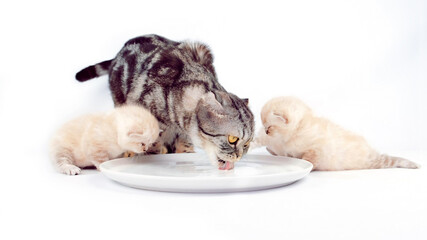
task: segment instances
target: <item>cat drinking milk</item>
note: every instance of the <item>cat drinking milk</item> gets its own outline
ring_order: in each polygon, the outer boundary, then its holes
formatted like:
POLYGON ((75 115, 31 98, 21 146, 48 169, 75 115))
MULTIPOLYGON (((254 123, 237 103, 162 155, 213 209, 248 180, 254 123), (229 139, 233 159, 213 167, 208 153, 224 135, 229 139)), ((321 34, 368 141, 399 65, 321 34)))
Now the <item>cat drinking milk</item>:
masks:
POLYGON ((76 80, 83 82, 96 77, 109 74, 109 85, 115 106, 138 103, 148 109, 157 119, 163 132, 160 142, 164 143, 169 152, 193 152, 193 145, 204 148, 213 164, 217 165, 219 169, 228 170, 234 168, 234 162, 239 161, 248 150, 249 145, 254 135, 254 117, 248 106, 248 101, 226 91, 218 82, 213 63, 213 57, 211 51, 205 44, 188 42, 176 42, 157 35, 147 35, 128 40, 115 58, 87 67, 76 74, 76 80))

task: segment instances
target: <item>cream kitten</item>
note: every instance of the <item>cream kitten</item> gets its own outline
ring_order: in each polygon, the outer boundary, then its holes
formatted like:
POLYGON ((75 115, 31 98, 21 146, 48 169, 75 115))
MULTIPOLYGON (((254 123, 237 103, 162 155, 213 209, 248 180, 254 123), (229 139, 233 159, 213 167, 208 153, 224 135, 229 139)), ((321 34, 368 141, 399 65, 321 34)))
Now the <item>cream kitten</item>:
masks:
POLYGON ((51 151, 53 161, 59 172, 71 175, 78 175, 83 167, 94 166, 98 168, 99 164, 105 161, 118 157, 126 151, 141 153, 146 151, 148 147, 155 142, 159 135, 159 127, 156 118, 147 110, 140 106, 132 105, 128 105, 115 108, 110 113, 86 115, 71 121, 62 126, 52 140, 51 151))
POLYGON ((314 165, 313 170, 340 170, 361 169, 384 168, 398 167, 407 168, 419 168, 419 165, 402 158, 389 156, 384 154, 380 154, 370 147, 363 137, 357 135, 346 130, 326 119, 314 116, 310 108, 297 98, 291 97, 279 97, 271 100, 264 105, 261 113, 261 117, 264 127, 259 133, 255 141, 255 146, 267 146, 267 150, 274 155, 279 155, 305 159, 314 165))

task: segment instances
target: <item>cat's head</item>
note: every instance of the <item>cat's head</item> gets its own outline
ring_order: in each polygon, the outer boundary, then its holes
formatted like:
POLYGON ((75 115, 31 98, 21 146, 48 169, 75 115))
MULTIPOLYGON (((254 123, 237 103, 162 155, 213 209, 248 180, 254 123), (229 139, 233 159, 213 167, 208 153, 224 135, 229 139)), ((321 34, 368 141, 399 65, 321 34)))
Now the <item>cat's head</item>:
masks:
POLYGON ((147 110, 140 106, 134 105, 125 105, 115 109, 117 129, 118 139, 118 143, 121 148, 125 151, 131 151, 137 153, 141 153, 146 152, 149 147, 154 143, 159 136, 160 132, 158 122, 154 116, 147 110))
POLYGON ((241 99, 234 95, 226 92, 219 91, 215 93, 210 92, 205 94, 199 102, 196 109, 196 114, 198 126, 198 133, 202 146, 207 153, 213 163, 218 165, 219 169, 228 170, 234 168, 234 162, 239 161, 242 157, 248 151, 250 142, 252 141, 254 134, 254 118, 252 113, 248 107, 248 101, 241 99))
POLYGON ((311 109, 300 100, 294 97, 278 97, 270 100, 263 106, 261 113, 261 118, 264 128, 266 134, 271 137, 279 136, 285 140, 290 137, 297 129, 300 123, 307 115, 311 114, 311 109))

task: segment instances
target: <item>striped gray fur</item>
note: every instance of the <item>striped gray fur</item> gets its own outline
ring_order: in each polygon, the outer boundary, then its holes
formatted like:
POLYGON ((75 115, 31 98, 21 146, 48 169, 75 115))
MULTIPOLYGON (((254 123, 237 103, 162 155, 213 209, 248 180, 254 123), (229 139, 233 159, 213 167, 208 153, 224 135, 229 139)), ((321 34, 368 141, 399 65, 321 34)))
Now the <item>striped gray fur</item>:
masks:
MULTIPOLYGON (((247 100, 241 99, 235 95, 227 92, 218 82, 213 63, 213 57, 209 48, 202 43, 176 42, 157 35, 145 35, 128 41, 108 66, 109 84, 115 106, 131 103, 139 103, 151 111, 155 115, 164 131, 162 135, 162 141, 170 151, 176 150, 176 142, 180 142, 187 146, 195 145, 205 149, 208 153, 212 160, 237 161, 247 152, 248 146, 254 135, 254 117, 247 104, 247 100), (228 139, 229 134, 240 138, 236 144, 229 144, 228 139)), ((106 73, 106 62, 86 67, 75 76, 80 81, 85 81, 106 73)))

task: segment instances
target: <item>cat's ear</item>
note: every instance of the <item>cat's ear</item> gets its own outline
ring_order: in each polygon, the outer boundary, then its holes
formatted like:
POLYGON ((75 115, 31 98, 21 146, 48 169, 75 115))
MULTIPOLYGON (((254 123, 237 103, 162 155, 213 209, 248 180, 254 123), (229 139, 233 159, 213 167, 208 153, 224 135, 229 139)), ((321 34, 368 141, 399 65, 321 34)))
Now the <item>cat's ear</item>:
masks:
POLYGON ((218 91, 215 96, 216 100, 223 106, 230 106, 232 105, 232 101, 229 94, 226 92, 222 91, 218 91))
POLYGON ((224 111, 224 110, 221 104, 216 98, 215 94, 212 92, 208 92, 203 96, 199 102, 199 106, 200 104, 201 106, 209 109, 212 110, 220 112, 224 111))
POLYGON ((288 124, 289 122, 288 118, 285 114, 273 113, 273 115, 282 121, 283 121, 284 124, 288 124))
POLYGON ((224 109, 221 104, 221 103, 217 101, 214 94, 212 92, 208 92, 202 97, 197 106, 196 112, 197 114, 198 119, 203 123, 210 122, 215 123, 225 118, 226 115, 224 109))
MULTIPOLYGON (((233 106, 233 101, 230 96, 233 95, 233 94, 222 91, 217 91, 215 96, 218 101, 223 105, 221 106, 233 106)), ((247 98, 241 99, 234 95, 237 99, 240 99, 247 107, 249 103, 249 99, 247 98)))
POLYGON ((213 65, 213 56, 210 49, 207 45, 197 42, 185 42, 183 46, 184 49, 189 52, 194 61, 201 63, 204 66, 212 73, 215 74, 214 68, 213 65))

